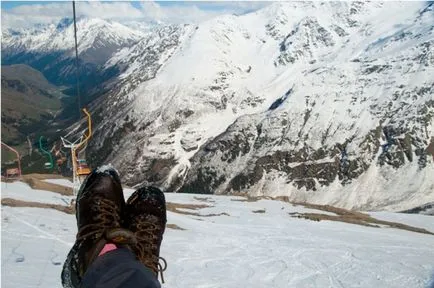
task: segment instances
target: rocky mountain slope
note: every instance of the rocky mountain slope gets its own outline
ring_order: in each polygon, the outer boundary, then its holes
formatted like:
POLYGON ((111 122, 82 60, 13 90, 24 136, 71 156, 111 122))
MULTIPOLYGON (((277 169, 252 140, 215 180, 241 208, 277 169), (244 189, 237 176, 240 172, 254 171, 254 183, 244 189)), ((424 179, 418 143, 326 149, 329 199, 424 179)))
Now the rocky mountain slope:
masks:
POLYGON ((47 127, 52 125, 52 121, 61 109, 61 100, 64 96, 56 86, 48 82, 44 76, 38 71, 26 65, 20 64, 21 65, 1 66, 1 95, 2 107, 1 111, 2 141, 14 146, 19 146, 27 143, 27 136, 34 135, 39 131, 46 131, 47 127))
POLYGON ((152 183, 174 191, 205 193, 248 193, 254 195, 289 195, 292 200, 326 203, 353 208, 409 208, 432 201, 434 197, 434 162, 433 117, 434 27, 432 3, 306 3, 292 2, 274 4, 249 15, 219 17, 196 26, 192 25, 166 29, 115 56, 106 65, 127 65, 119 79, 126 79, 125 84, 107 94, 104 103, 95 110, 100 119, 92 145, 92 159, 111 162, 119 167, 127 183, 133 185, 152 183))
POLYGON ((110 89, 90 106, 94 116, 95 132, 87 154, 91 163, 109 162, 118 167, 128 185, 154 184, 172 191, 203 193, 248 193, 252 195, 287 195, 291 200, 333 204, 349 208, 406 210, 434 200, 434 146, 433 129, 434 101, 433 96, 434 80, 434 25, 433 4, 429 2, 325 2, 283 2, 273 4, 250 14, 221 16, 197 25, 177 25, 161 26, 141 32, 122 33, 127 44, 117 45, 112 54, 99 61, 101 71, 110 77, 110 89))

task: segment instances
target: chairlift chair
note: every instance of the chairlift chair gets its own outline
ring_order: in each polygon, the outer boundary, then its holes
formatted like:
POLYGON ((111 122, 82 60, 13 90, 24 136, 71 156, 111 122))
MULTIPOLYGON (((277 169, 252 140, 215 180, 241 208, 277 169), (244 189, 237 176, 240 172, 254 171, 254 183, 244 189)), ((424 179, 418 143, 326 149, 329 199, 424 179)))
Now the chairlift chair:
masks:
POLYGON ((85 159, 78 159, 77 162, 78 162, 77 169, 77 175, 80 176, 86 176, 90 174, 91 172, 90 168, 89 168, 85 159))

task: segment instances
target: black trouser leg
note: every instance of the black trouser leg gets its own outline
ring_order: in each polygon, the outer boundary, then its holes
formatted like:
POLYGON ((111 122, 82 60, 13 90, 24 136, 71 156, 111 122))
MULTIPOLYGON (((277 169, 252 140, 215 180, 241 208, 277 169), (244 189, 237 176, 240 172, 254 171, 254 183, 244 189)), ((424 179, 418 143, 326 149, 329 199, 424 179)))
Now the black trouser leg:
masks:
POLYGON ((82 287, 103 288, 115 288, 119 287, 126 288, 132 287, 147 288, 161 288, 160 283, 153 272, 137 260, 134 254, 129 250, 125 248, 118 248, 99 257, 94 261, 85 274, 82 280, 82 287))

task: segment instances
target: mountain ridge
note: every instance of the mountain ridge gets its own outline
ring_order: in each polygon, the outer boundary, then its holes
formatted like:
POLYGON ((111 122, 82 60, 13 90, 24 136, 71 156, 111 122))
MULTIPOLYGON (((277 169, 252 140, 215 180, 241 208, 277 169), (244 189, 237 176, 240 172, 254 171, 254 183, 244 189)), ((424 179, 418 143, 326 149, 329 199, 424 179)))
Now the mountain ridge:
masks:
MULTIPOLYGON (((248 15, 219 17, 198 25, 184 34, 184 40, 165 64, 156 70, 156 77, 137 84, 125 99, 119 94, 107 95, 108 103, 115 99, 118 104, 125 100, 127 117, 114 124, 102 123, 100 131, 111 131, 94 139, 116 139, 116 147, 105 158, 121 168, 129 185, 156 184, 173 191, 211 193, 237 193, 249 191, 251 195, 289 195, 299 202, 305 200, 334 204, 348 208, 379 208, 400 209, 403 203, 408 207, 426 203, 432 199, 432 183, 428 176, 433 171, 432 156, 427 148, 432 141, 432 110, 430 99, 433 83, 427 77, 432 69, 433 59, 429 49, 432 42, 432 22, 427 16, 419 15, 422 8, 414 4, 358 3, 302 4, 314 12, 305 17, 297 3, 277 3, 248 15), (394 169, 407 169, 409 178, 402 182, 396 178, 394 169), (402 190, 394 196, 388 187, 391 181, 401 183, 394 188, 402 190), (394 20, 384 21, 385 14, 397 15, 394 20), (407 188, 411 181, 418 182, 416 190, 407 188), (128 150, 134 148, 118 157, 117 149, 128 150), (376 178, 378 186, 365 186, 376 178), (271 13, 278 16, 273 20, 266 16, 271 13), (178 67, 189 67, 187 73, 178 67), (280 187, 270 185, 278 180, 280 187), (401 74, 406 76, 396 85, 401 74), (398 62, 407 64, 406 70, 398 62)), ((94 151, 105 150, 99 141, 94 151)), ((137 79, 134 72, 129 77, 137 79)))
POLYGON ((433 82, 431 76, 434 68, 432 8, 428 3, 291 2, 275 3, 255 12, 239 16, 231 15, 217 17, 196 25, 161 26, 148 30, 137 42, 118 49, 103 65, 102 71, 113 71, 107 91, 91 105, 95 120, 95 133, 88 154, 91 163, 112 162, 122 173, 124 181, 130 185, 153 184, 172 191, 207 193, 247 193, 251 195, 287 195, 292 200, 336 205, 348 208, 406 210, 432 201, 434 184, 430 176, 433 172, 433 82))

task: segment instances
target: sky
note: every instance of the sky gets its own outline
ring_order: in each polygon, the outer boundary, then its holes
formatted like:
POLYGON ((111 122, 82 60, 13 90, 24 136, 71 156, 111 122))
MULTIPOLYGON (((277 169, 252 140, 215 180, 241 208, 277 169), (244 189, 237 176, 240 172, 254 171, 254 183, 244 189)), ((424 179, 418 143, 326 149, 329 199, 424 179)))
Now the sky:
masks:
MULTIPOLYGON (((127 1, 76 1, 76 7, 77 17, 83 16, 93 18, 99 18, 120 21, 139 21, 173 23, 197 23, 222 14, 243 14, 257 10, 271 3, 272 2, 236 1, 213 1, 215 2, 191 1, 187 2, 181 1, 137 1, 133 2, 127 1)), ((60 19, 67 17, 72 17, 72 6, 71 1, 1 1, 1 19, 3 28, 24 28, 31 27, 37 24, 43 24, 58 23, 60 19)))

